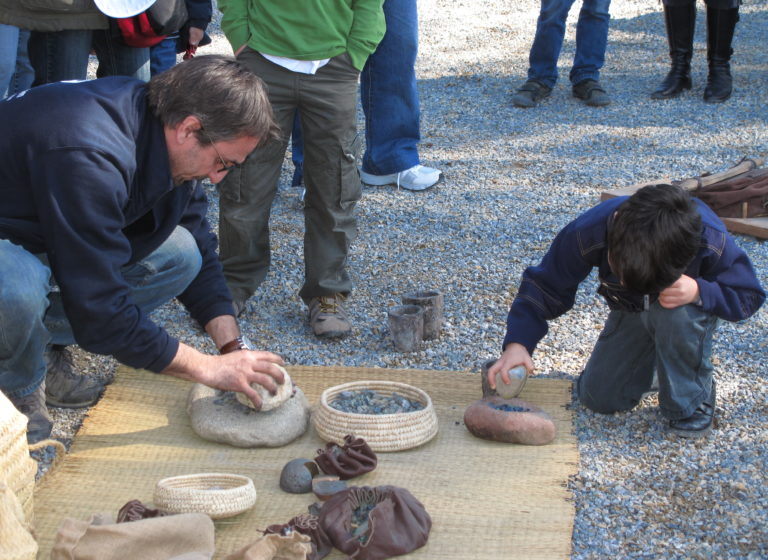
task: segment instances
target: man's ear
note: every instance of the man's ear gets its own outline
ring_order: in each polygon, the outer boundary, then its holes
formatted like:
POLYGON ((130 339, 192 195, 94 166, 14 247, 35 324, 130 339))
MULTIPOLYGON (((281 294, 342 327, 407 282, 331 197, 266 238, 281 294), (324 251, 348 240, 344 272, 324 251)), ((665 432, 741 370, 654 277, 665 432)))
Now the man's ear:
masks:
POLYGON ((202 125, 199 119, 196 116, 190 115, 183 119, 180 123, 178 123, 174 129, 175 137, 176 141, 180 144, 184 144, 190 140, 197 141, 197 131, 201 129, 202 125))

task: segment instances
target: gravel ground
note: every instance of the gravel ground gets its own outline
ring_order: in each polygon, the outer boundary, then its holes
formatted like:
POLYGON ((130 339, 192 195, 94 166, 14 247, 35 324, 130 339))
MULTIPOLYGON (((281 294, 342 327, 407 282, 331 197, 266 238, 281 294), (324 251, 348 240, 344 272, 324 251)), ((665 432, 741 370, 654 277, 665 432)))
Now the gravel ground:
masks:
MULTIPOLYGON (((536 263, 559 228, 597 202, 603 190, 666 177, 682 178, 727 168, 744 156, 768 156, 768 55, 765 49, 768 1, 745 2, 734 42, 734 96, 723 105, 707 105, 701 99, 706 76, 705 15, 700 4, 693 65, 693 90, 671 101, 650 101, 649 94, 667 71, 667 48, 660 5, 652 1, 614 0, 603 83, 613 98, 613 105, 599 109, 585 107, 571 96, 567 76, 573 55, 576 9, 572 10, 560 63, 561 81, 539 108, 526 110, 511 107, 510 94, 524 79, 538 8, 537 1, 421 0, 420 5, 421 44, 418 71, 422 110, 422 161, 445 171, 445 182, 427 192, 415 193, 390 187, 366 188, 359 209, 359 233, 349 260, 357 288, 348 303, 355 334, 342 342, 317 341, 310 333, 298 292, 303 279, 300 189, 290 187, 290 163, 287 159, 273 211, 273 269, 241 321, 244 332, 260 347, 282 354, 289 364, 361 366, 478 371, 483 360, 498 356, 507 310, 524 267, 536 263), (387 335, 386 310, 409 291, 428 288, 444 291, 446 324, 441 338, 408 355, 395 352, 387 335)), ((764 378, 768 313, 765 307, 747 322, 720 324, 714 349, 719 398, 715 431, 703 441, 683 441, 667 434, 653 396, 630 412, 608 416, 591 413, 574 404, 575 426, 581 459, 578 474, 569 482, 576 508, 572 553, 573 559, 632 558, 768 558, 768 486, 766 482, 768 430, 768 387, 764 378)), ((534 358, 539 376, 575 379, 586 361, 607 313, 592 281, 582 285, 574 310, 551 325, 534 358)), ((203 350, 214 350, 178 305, 169 303, 154 317, 174 334, 203 350)), ((768 286, 768 244, 750 237, 737 235, 737 242, 748 252, 764 286, 768 286)), ((69 443, 84 413, 57 409, 54 435, 69 443)), ((113 360, 75 352, 81 370, 109 378, 116 368, 113 360)), ((230 52, 214 21, 214 43, 200 53, 230 52)), ((215 189, 211 188, 213 224, 217 222, 215 189)))

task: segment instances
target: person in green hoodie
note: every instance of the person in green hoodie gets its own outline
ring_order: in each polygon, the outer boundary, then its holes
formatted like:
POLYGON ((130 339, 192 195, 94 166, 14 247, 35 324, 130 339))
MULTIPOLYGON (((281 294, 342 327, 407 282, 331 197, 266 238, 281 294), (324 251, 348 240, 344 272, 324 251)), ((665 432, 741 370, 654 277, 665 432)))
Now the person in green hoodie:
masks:
POLYGON ((356 106, 359 75, 369 55, 374 52, 386 29, 381 0, 298 0, 288 3, 277 0, 219 0, 218 6, 223 15, 221 26, 238 59, 266 83, 275 118, 282 131, 282 137, 254 151, 240 168, 232 171, 220 185, 220 255, 226 279, 238 314, 246 310, 246 302, 265 278, 270 264, 269 218, 295 113, 299 111, 305 146, 305 233, 304 242, 305 280, 299 294, 308 307, 310 326, 316 336, 328 338, 344 336, 351 332, 351 325, 342 304, 353 288, 347 268, 349 246, 356 233, 355 207, 362 191, 356 161, 361 144, 356 133, 356 106))

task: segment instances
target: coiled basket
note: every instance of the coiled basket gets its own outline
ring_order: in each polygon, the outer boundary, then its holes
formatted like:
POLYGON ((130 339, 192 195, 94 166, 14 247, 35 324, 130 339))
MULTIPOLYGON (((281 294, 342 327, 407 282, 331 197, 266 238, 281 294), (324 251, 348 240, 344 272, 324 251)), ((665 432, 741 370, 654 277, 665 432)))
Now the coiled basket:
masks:
POLYGON ((252 480, 245 476, 221 473, 201 473, 171 477, 160 480, 156 485, 153 500, 155 506, 164 512, 177 513, 204 513, 215 519, 229 517, 250 509, 256 502, 256 491, 252 480))

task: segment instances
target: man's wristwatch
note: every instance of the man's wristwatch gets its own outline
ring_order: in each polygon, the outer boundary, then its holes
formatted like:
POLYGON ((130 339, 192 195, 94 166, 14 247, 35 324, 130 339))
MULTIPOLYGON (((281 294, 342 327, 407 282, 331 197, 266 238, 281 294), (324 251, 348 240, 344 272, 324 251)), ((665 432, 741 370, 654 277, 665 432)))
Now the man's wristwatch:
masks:
POLYGON ((219 350, 220 354, 225 354, 240 350, 251 350, 252 348, 249 340, 245 336, 241 335, 223 345, 219 350))

